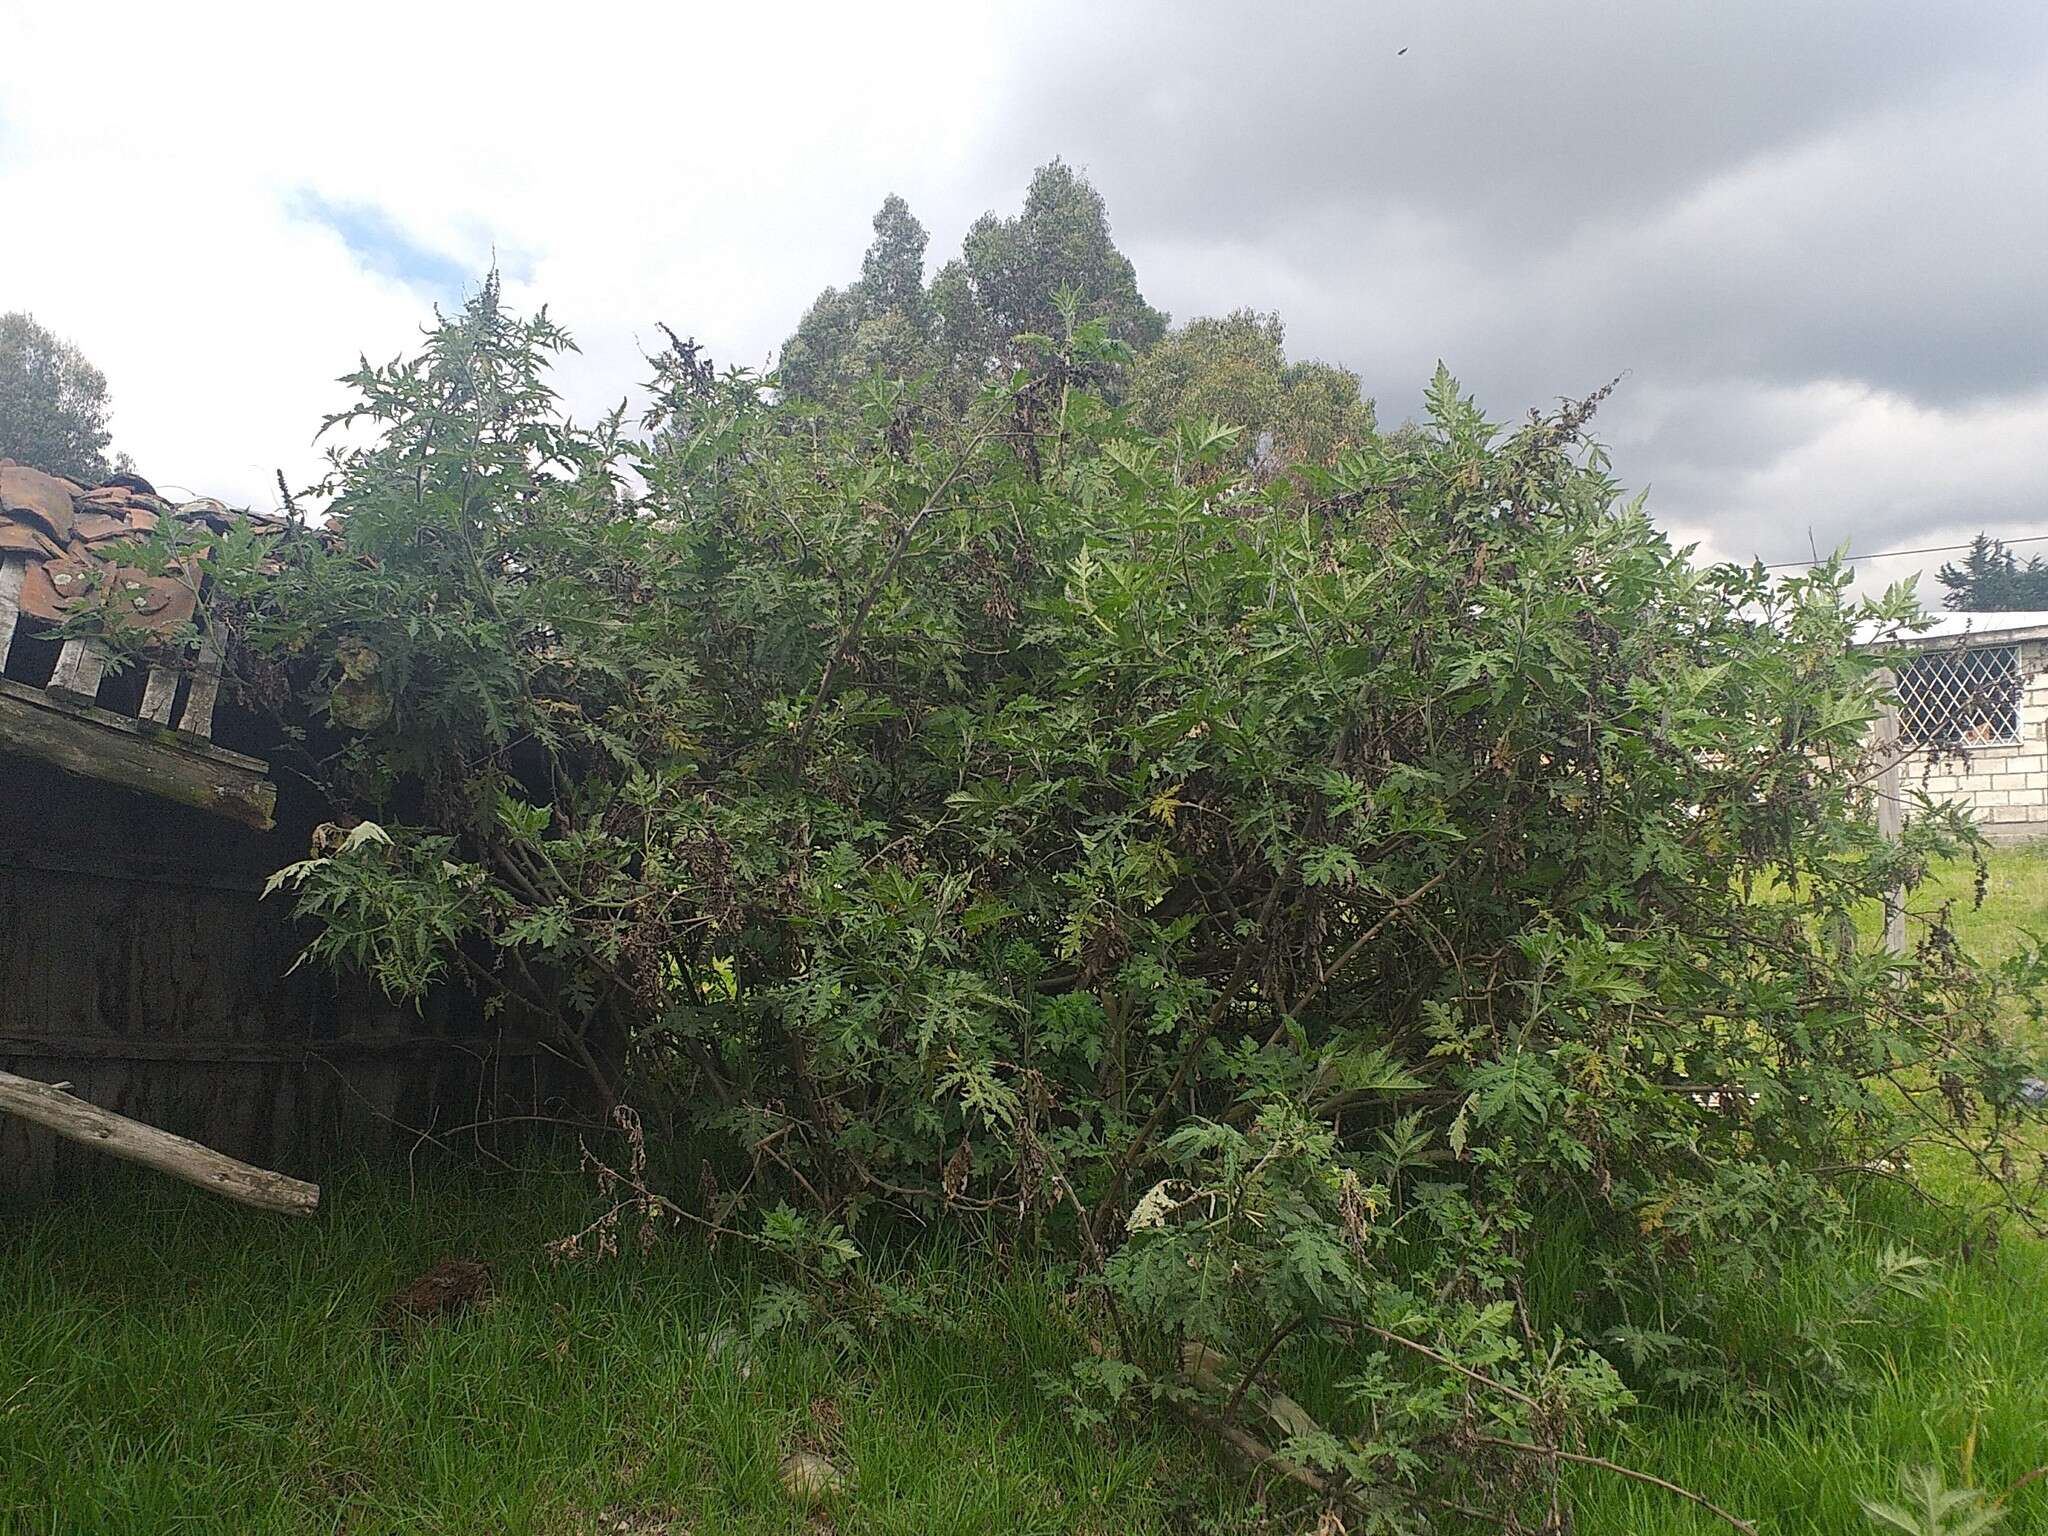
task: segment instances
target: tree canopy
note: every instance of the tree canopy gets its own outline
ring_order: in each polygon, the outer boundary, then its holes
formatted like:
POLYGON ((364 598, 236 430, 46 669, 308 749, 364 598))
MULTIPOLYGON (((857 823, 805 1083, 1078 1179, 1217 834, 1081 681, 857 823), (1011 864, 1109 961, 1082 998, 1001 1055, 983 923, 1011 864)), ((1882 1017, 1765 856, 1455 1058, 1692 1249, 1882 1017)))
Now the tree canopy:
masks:
POLYGON ((1020 215, 1007 219, 985 213, 967 232, 960 257, 941 268, 933 283, 933 301, 940 313, 949 367, 956 378, 975 381, 1002 376, 1029 360, 1030 347, 1015 340, 1019 335, 1059 336, 1062 323, 1055 295, 1066 289, 1079 296, 1079 319, 1098 323, 1107 338, 1139 352, 1163 336, 1168 318, 1143 299, 1133 264, 1112 241, 1104 199, 1081 173, 1057 159, 1035 172, 1020 215))
POLYGON ((1981 533, 1975 537, 1962 564, 1943 564, 1937 577, 1947 590, 1943 606, 1955 611, 2048 610, 2048 563, 2036 554, 2022 563, 2003 542, 1981 533))
POLYGON ((985 214, 967 233, 961 254, 924 281, 928 234, 901 197, 892 194, 878 211, 859 279, 819 295, 783 348, 777 377, 786 394, 811 401, 846 404, 871 380, 922 384, 955 417, 982 387, 1038 359, 1068 319, 1097 326, 1109 345, 1076 378, 1129 409, 1146 429, 1163 434, 1184 418, 1233 428, 1244 463, 1265 477, 1290 464, 1326 466, 1372 437, 1376 417, 1355 373, 1314 360, 1288 361, 1281 317, 1246 308, 1168 329, 1167 317, 1143 299, 1132 262, 1114 245, 1104 200, 1080 173, 1057 159, 1036 172, 1019 215, 985 214))
POLYGON ((793 394, 819 400, 842 398, 851 386, 879 373, 891 379, 913 379, 928 372, 956 409, 990 379, 1005 376, 1032 355, 1018 335, 1055 335, 1061 323, 1055 295, 1065 289, 1080 295, 1080 318, 1100 322, 1105 335, 1132 349, 1144 349, 1165 333, 1166 317, 1143 300, 1133 265, 1113 243, 1104 199, 1080 173, 1057 159, 1035 172, 1019 215, 984 214, 967 232, 961 252, 926 283, 923 269, 928 236, 902 198, 892 195, 877 214, 860 278, 843 289, 827 289, 815 302, 783 349, 780 380, 793 394))
POLYGON ((22 311, 0 314, 0 455, 91 485, 107 475, 109 395, 106 377, 74 345, 60 338, 22 311))
POLYGON ((925 285, 923 262, 929 236, 901 197, 891 194, 874 218, 874 239, 863 259, 861 277, 844 289, 829 288, 813 303, 782 350, 778 375, 785 391, 810 400, 846 399, 854 387, 877 375, 896 380, 916 379, 941 367, 936 311, 925 285))
POLYGON ((1182 419, 1209 419, 1239 428, 1246 461, 1264 474, 1290 464, 1331 465, 1339 453, 1362 446, 1374 434, 1374 404, 1362 396, 1357 376, 1341 367, 1317 361, 1289 362, 1284 351, 1285 332, 1280 316, 1242 309, 1223 317, 1197 319, 1173 330, 1137 360, 1130 372, 1127 392, 1134 418, 1152 432, 1166 432, 1182 419))

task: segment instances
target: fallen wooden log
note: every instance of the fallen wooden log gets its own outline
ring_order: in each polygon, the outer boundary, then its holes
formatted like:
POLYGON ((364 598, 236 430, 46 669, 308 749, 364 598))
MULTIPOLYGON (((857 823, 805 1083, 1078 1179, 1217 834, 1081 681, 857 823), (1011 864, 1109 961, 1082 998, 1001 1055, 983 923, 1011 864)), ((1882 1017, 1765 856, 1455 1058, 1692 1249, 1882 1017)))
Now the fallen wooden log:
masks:
POLYGON ((310 1216, 318 1209, 319 1186, 244 1163, 190 1140, 90 1104, 55 1086, 0 1071, 0 1112, 11 1113, 62 1136, 178 1178, 244 1205, 291 1215, 310 1216))

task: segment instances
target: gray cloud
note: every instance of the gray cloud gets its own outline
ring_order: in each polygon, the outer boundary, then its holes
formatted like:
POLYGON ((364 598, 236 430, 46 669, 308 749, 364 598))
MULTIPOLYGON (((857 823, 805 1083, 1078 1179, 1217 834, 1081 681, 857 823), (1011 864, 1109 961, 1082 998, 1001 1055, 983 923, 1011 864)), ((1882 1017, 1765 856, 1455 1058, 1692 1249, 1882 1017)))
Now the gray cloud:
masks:
POLYGON ((1331 204, 1410 209, 1503 238, 1548 240, 1610 210, 1636 210, 1843 122, 2026 76, 2048 30, 2037 8, 2006 4, 1948 14, 1922 4, 1726 0, 1710 5, 1650 5, 1564 0, 1451 4, 1266 6, 1255 17, 1233 4, 1123 5, 1089 20, 1109 33, 1076 50, 1065 28, 1042 28, 1048 54, 1019 72, 1032 85, 1014 106, 1009 138, 1032 146, 1047 122, 1082 141, 1089 163, 1121 187, 1116 206, 1136 234, 1173 237, 1213 230, 1216 221, 1289 219, 1331 204))
POLYGON ((1725 3, 1671 7, 1558 0, 1536 4, 1265 7, 1256 18, 1226 4, 1118 6, 1082 51, 1057 26, 1018 68, 983 162, 1008 168, 1058 152, 1086 166, 1104 192, 1151 299, 1185 317, 1248 303, 1282 309, 1294 351, 1337 358, 1358 369, 1390 418, 1408 411, 1429 368, 1443 356, 1500 415, 1628 375, 1603 421, 1624 477, 1653 487, 1653 509, 1723 554, 1787 558, 1847 540, 1860 550, 1925 540, 1930 526, 2007 528, 2048 513, 2048 464, 2005 437, 2041 432, 2048 342, 2048 11, 2036 5, 1725 3), (1944 427, 1978 457, 1904 474, 1885 444, 1922 443, 1938 458, 1944 427))
POLYGON ((906 194, 944 257, 983 209, 1014 210, 1032 167, 1060 154, 1093 174, 1150 299, 1184 318, 1250 304, 1285 315, 1292 349, 1357 368, 1388 420, 1409 414, 1439 357, 1501 417, 1627 375, 1599 421, 1625 482, 1650 488, 1654 514, 1716 555, 1790 559, 1846 541, 1861 551, 2048 530, 2048 11, 2036 0, 1940 5, 1898 0, 1063 0, 1011 12, 926 0, 881 20, 847 5, 651 8, 600 0, 589 26, 551 32, 546 91, 532 95, 534 22, 479 29, 456 9, 362 0, 339 29, 317 11, 282 8, 260 28, 119 0, 113 7, 28 7, 0 58, 0 207, 109 210, 151 240, 32 238, 0 242, 0 307, 27 307, 81 344, 115 381, 117 442, 166 479, 260 501, 280 463, 301 479, 318 465, 307 439, 359 349, 384 357, 417 339, 424 272, 439 286, 499 255, 520 303, 548 303, 584 346, 557 379, 579 416, 611 406, 646 374, 639 349, 661 319, 703 339, 721 361, 764 364, 820 288, 855 273, 872 211, 890 190, 906 194), (420 57, 460 57, 485 94, 417 90, 420 57), (79 112, 72 79, 37 62, 91 55, 101 111, 79 112), (305 218, 307 199, 370 221, 305 218), (148 108, 176 79, 178 110, 148 108))

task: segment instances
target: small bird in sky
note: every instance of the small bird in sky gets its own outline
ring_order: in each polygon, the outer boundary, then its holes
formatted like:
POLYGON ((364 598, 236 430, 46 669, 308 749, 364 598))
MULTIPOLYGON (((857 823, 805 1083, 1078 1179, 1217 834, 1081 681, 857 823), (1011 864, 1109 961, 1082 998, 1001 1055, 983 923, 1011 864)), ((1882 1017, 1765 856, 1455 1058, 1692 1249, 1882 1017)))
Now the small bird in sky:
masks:
POLYGON ((1397 51, 1397 57, 1405 55, 1409 50, 1407 46, 1405 46, 1398 50, 1397 51))

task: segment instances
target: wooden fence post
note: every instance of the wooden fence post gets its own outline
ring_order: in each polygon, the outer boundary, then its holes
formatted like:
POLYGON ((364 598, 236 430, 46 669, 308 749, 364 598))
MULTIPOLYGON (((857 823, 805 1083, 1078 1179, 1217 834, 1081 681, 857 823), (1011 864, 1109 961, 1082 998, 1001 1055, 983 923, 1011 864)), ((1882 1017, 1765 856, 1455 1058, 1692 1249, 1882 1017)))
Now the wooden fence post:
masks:
MULTIPOLYGON (((1877 676, 1886 698, 1874 727, 1874 744, 1886 763, 1876 783, 1876 814, 1879 831, 1888 841, 1898 841, 1902 827, 1900 721, 1896 700, 1896 677, 1888 669, 1877 676)), ((1885 896, 1884 946, 1889 953, 1903 954, 1906 950, 1904 889, 1896 886, 1885 896)))
POLYGON ((8 558, 0 555, 0 668, 4 668, 9 655, 19 615, 19 598, 23 588, 27 563, 25 558, 8 558))
POLYGON ((216 702, 222 681, 223 659, 219 632, 210 624, 202 636, 198 659, 178 728, 188 733, 211 739, 216 702))
POLYGON ((90 701, 96 697, 104 675, 105 657, 95 644, 83 637, 75 637, 64 642, 48 686, 51 690, 71 693, 90 701))

